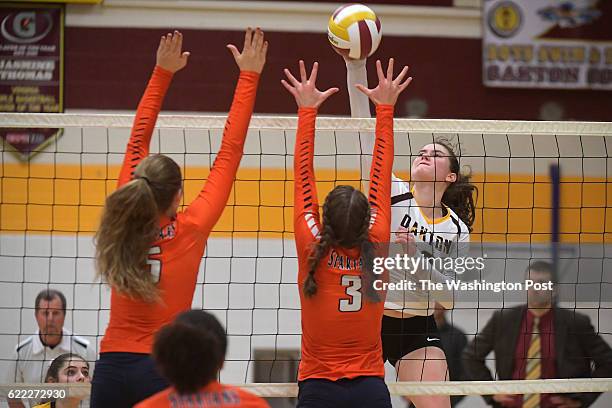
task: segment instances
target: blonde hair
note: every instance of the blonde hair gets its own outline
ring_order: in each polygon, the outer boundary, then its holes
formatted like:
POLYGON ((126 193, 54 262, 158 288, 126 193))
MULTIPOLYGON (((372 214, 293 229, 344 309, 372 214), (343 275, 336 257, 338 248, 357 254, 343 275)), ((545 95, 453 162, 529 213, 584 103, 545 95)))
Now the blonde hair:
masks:
POLYGON ((105 280, 116 290, 131 297, 153 302, 159 299, 158 289, 147 265, 149 248, 157 240, 159 233, 159 216, 169 209, 182 185, 180 167, 170 158, 163 155, 155 155, 145 158, 134 170, 134 179, 122 186, 107 197, 99 228, 95 236, 97 275, 105 280))

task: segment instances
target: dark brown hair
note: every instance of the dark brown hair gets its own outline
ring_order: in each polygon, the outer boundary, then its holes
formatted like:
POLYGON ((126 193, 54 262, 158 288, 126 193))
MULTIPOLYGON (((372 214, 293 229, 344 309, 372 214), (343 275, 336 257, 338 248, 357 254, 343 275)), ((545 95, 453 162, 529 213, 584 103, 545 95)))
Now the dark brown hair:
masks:
POLYGON ((442 198, 442 202, 454 211, 457 215, 466 225, 471 233, 476 216, 475 211, 475 204, 477 200, 478 190, 476 186, 471 183, 471 173, 465 174, 461 172, 459 161, 453 148, 450 141, 445 139, 436 139, 434 143, 441 145, 448 151, 448 155, 450 171, 456 174, 457 178, 455 182, 449 185, 442 198))
POLYGON ((216 379, 217 375, 223 364, 227 347, 227 337, 224 329, 214 315, 201 310, 191 310, 180 314, 174 322, 162 328, 156 335, 153 350, 153 356, 160 371, 181 394, 192 393, 205 386, 210 382, 216 379))
POLYGON ((159 215, 168 210, 182 185, 180 167, 170 158, 163 155, 154 155, 146 158, 135 168, 133 180, 122 186, 107 197, 99 228, 95 236, 96 250, 97 273, 118 291, 132 297, 150 301, 159 299, 157 288, 147 265, 147 260, 149 248, 159 235, 159 215))
POLYGON ((81 356, 77 354, 71 353, 65 353, 55 358, 51 363, 47 371, 44 382, 47 383, 51 380, 58 383, 60 370, 65 362, 73 360, 80 360, 86 363, 89 369, 89 363, 81 356))
POLYGON ((369 239, 369 230, 371 213, 369 202, 363 193, 351 186, 342 185, 336 187, 327 195, 323 208, 323 220, 319 239, 313 247, 309 261, 309 273, 304 283, 303 292, 307 297, 313 296, 317 290, 315 275, 316 270, 321 260, 333 247, 352 248, 361 248, 362 275, 366 281, 366 293, 371 300, 378 302, 379 298, 372 284, 374 280, 373 265, 374 252, 372 244, 369 239))

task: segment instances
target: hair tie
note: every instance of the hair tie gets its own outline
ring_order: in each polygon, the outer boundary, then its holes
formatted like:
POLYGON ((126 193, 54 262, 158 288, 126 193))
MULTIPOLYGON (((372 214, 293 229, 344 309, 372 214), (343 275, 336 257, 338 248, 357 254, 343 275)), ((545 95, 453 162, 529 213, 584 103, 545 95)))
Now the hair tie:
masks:
POLYGON ((149 179, 145 176, 139 176, 136 178, 139 178, 145 180, 146 183, 150 186, 151 186, 151 183, 149 179))

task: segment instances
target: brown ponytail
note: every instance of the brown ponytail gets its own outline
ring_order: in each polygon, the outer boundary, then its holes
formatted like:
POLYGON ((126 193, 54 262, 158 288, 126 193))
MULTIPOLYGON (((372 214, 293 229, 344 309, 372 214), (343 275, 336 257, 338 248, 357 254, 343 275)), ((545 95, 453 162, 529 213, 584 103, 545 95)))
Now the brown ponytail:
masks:
POLYGON ((450 172, 457 174, 457 180, 453 183, 449 185, 442 198, 442 202, 454 211, 457 215, 467 226, 471 233, 475 218, 475 205, 478 195, 478 190, 476 186, 471 183, 471 171, 467 174, 461 173, 459 161, 451 144, 450 141, 442 139, 436 139, 435 143, 443 146, 448 151, 449 155, 450 172))
POLYGON ((149 248, 157 239, 159 232, 159 216, 169 208, 181 187, 181 175, 179 166, 169 157, 161 155, 154 155, 146 158, 135 168, 133 180, 124 185, 107 197, 99 228, 95 236, 97 273, 118 291, 129 296, 147 301, 155 301, 159 299, 158 291, 147 264, 149 248))

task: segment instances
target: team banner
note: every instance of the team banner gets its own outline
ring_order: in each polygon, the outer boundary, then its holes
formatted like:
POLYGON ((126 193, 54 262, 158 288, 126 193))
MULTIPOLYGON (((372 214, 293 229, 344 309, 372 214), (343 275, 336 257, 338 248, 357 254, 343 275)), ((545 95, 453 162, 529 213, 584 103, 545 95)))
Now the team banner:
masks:
POLYGON ((483 79, 485 86, 500 87, 580 89, 612 89, 612 0, 485 0, 483 7, 483 79))
MULTIPOLYGON (((50 113, 63 112, 63 21, 63 6, 55 5, 13 3, 0 5, 0 112, 37 112, 50 113)), ((27 160, 61 133, 61 129, 14 129, 0 128, 0 135, 14 150, 20 159, 27 160)))

